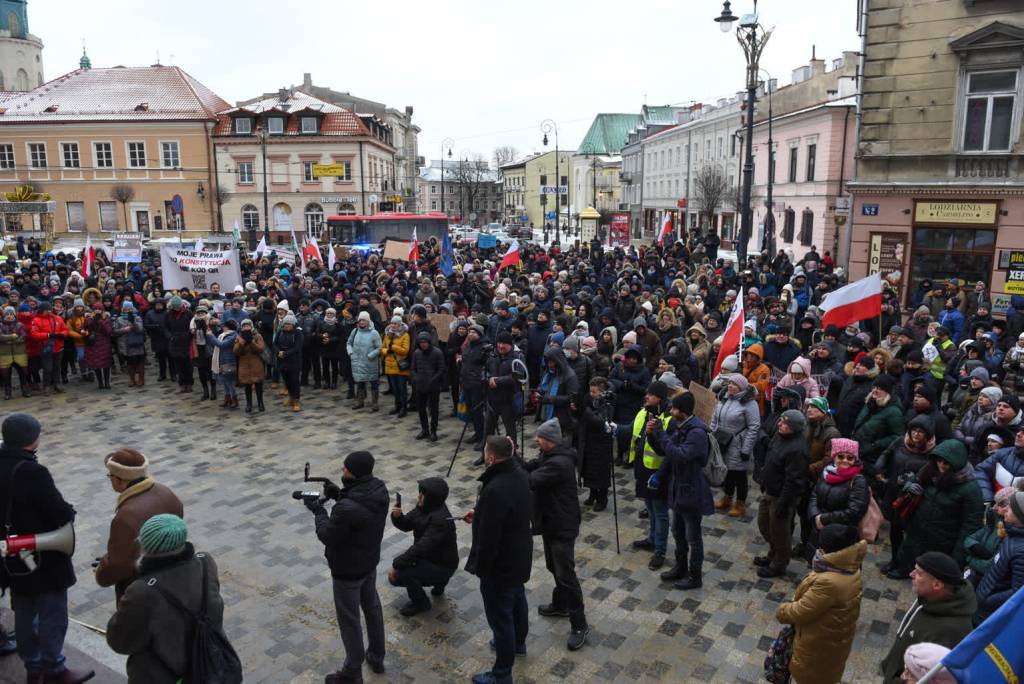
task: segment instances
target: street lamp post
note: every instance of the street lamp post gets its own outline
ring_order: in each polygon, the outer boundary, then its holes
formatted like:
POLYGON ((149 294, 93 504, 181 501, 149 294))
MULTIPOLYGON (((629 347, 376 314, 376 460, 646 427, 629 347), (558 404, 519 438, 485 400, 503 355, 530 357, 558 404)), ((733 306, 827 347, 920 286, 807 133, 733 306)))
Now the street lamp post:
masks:
POLYGON ((555 241, 560 244, 560 210, 561 206, 560 185, 559 157, 558 138, 558 126, 554 120, 548 119, 541 122, 541 129, 543 133, 543 144, 546 148, 548 144, 548 133, 553 132, 555 144, 555 185, 556 190, 555 213, 555 241))
POLYGON ((447 156, 451 158, 451 150, 455 142, 450 138, 445 138, 441 144, 441 209, 447 217, 448 213, 444 197, 445 193, 444 174, 445 153, 447 149, 447 156))
POLYGON ((759 85, 759 59, 772 32, 760 26, 757 13, 757 0, 754 0, 754 12, 740 18, 732 13, 730 0, 724 0, 721 16, 715 18, 722 32, 730 32, 733 23, 739 19, 740 23, 736 33, 737 39, 743 49, 747 65, 746 146, 743 170, 743 185, 741 199, 741 224, 737 248, 738 270, 745 268, 747 257, 747 244, 750 238, 752 225, 751 198, 753 179, 753 163, 752 140, 756 92, 759 85))
POLYGON ((764 236, 762 249, 768 251, 768 260, 772 259, 775 253, 775 224, 773 194, 773 189, 775 174, 775 155, 773 131, 772 90, 770 85, 772 80, 771 74, 762 69, 768 77, 766 90, 768 95, 769 106, 768 111, 768 150, 769 148, 766 200, 767 212, 764 227, 764 236))
MULTIPOLYGON (((591 161, 592 189, 592 206, 597 211, 596 190, 596 175, 597 155, 596 151, 590 142, 585 142, 580 148, 580 152, 591 161)), ((599 225, 597 230, 598 238, 603 240, 601 233, 601 226, 599 225)))
MULTIPOLYGON (((261 125, 257 127, 257 135, 261 143, 262 159, 264 222, 264 238, 268 246, 271 241, 269 227, 269 208, 268 187, 267 164, 267 146, 268 132, 265 126, 261 125)), ((252 248, 255 249, 255 243, 252 248)))

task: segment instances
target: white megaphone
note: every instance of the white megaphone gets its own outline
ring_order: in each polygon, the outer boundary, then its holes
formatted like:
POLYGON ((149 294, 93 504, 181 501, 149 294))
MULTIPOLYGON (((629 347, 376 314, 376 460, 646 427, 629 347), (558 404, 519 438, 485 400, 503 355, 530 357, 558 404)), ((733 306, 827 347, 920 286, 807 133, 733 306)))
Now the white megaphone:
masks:
POLYGON ((56 551, 69 555, 73 555, 75 547, 75 535, 72 521, 51 532, 39 534, 13 535, 5 538, 0 538, 0 556, 18 556, 30 571, 35 571, 37 564, 32 554, 44 551, 56 551))

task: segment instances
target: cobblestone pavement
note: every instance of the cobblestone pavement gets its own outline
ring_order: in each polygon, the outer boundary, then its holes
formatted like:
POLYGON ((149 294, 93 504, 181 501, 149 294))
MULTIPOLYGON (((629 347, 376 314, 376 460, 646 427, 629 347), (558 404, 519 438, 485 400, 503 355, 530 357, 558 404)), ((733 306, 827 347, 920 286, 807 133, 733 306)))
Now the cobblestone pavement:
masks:
MULTIPOLYGON (((220 568, 227 632, 244 662, 247 682, 319 682, 342 663, 343 656, 332 604, 330 578, 309 512, 289 495, 302 487, 303 462, 310 461, 312 473, 340 480, 341 460, 350 450, 369 449, 378 460, 376 474, 404 495, 407 508, 414 499, 417 479, 445 473, 463 424, 449 417, 442 420, 438 444, 412 440, 419 426, 414 414, 401 421, 386 415, 391 398, 382 394, 382 413, 350 410, 342 392, 303 391, 303 412, 294 415, 268 387, 267 413, 249 415, 224 409, 195 395, 178 395, 169 382, 129 389, 124 375, 114 375, 113 392, 97 392, 95 385, 72 382, 65 395, 6 401, 5 412, 24 410, 36 414, 45 426, 39 453, 66 497, 78 510, 75 566, 80 581, 71 591, 71 616, 104 628, 113 608, 113 590, 98 588, 91 579, 90 559, 102 554, 115 499, 102 467, 103 456, 121 445, 138 448, 150 458, 155 476, 183 499, 192 542, 214 556, 220 568)), ((528 657, 516 659, 516 682, 759 681, 764 653, 778 629, 773 613, 780 602, 789 599, 806 568, 793 562, 789 576, 772 581, 757 578, 750 560, 766 549, 755 529, 756 505, 739 521, 720 515, 704 519, 706 559, 704 589, 683 593, 663 584, 647 567, 649 556, 628 549, 642 533, 631 475, 617 468, 622 554, 616 554, 612 511, 586 512, 576 551, 591 632, 587 648, 572 654, 565 649, 568 621, 537 617, 536 605, 548 602, 553 584, 537 542, 533 575, 527 587, 531 613, 528 657)), ((476 579, 460 569, 430 612, 406 620, 397 613, 406 600, 404 591, 386 584, 388 562, 412 541, 388 524, 378 576, 388 638, 385 676, 364 671, 367 682, 467 682, 471 674, 489 668, 493 658, 476 579)), ((856 642, 846 670, 847 682, 877 681, 875 671, 911 598, 910 586, 883 578, 874 566, 883 550, 875 545, 865 564, 865 589, 856 642)), ((470 465, 473 455, 463 449, 451 477, 449 505, 454 514, 466 510, 474 501, 479 470, 470 465)), ((463 564, 470 544, 470 526, 458 523, 463 564)))

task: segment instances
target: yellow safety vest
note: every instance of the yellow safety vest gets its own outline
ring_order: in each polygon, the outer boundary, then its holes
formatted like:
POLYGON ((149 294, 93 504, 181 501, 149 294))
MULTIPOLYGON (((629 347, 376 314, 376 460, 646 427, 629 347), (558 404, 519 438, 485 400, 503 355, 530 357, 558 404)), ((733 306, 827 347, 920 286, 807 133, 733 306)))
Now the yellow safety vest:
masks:
MULTIPOLYGON (((934 359, 930 368, 931 374, 937 379, 942 380, 945 375, 947 364, 942 358, 940 354, 934 359)), ((955 346, 954 342, 948 338, 943 342, 939 343, 933 338, 929 338, 925 344, 932 344, 940 351, 947 349, 951 346, 955 346)))
MULTIPOLYGON (((644 433, 648 413, 642 408, 634 418, 631 442, 628 462, 633 463, 635 458, 636 446, 638 441, 644 433)), ((643 463, 644 467, 650 470, 658 470, 662 465, 664 458, 655 453, 649 439, 644 439, 643 463)), ((658 416, 662 422, 662 429, 666 431, 671 420, 671 416, 666 414, 658 416)))

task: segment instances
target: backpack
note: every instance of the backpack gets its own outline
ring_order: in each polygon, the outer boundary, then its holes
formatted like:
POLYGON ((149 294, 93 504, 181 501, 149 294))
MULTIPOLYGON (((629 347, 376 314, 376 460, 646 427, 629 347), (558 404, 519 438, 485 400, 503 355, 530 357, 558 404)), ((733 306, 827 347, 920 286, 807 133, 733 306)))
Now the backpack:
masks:
MULTIPOLYGON (((195 554, 202 568, 202 598, 198 613, 192 612, 177 598, 160 586, 154 578, 149 581, 149 585, 156 589, 171 605, 192 618, 195 623, 186 670, 177 680, 183 684, 240 684, 243 680, 242 668, 239 658, 225 635, 211 626, 206 615, 207 573, 206 563, 202 561, 203 554, 195 554)), ((180 675, 164 662, 164 667, 176 676, 180 675)))
POLYGON ((707 431, 709 447, 707 463, 703 467, 704 474, 711 486, 716 487, 720 487, 723 483, 726 477, 728 470, 726 465, 718 442, 713 432, 707 431))

